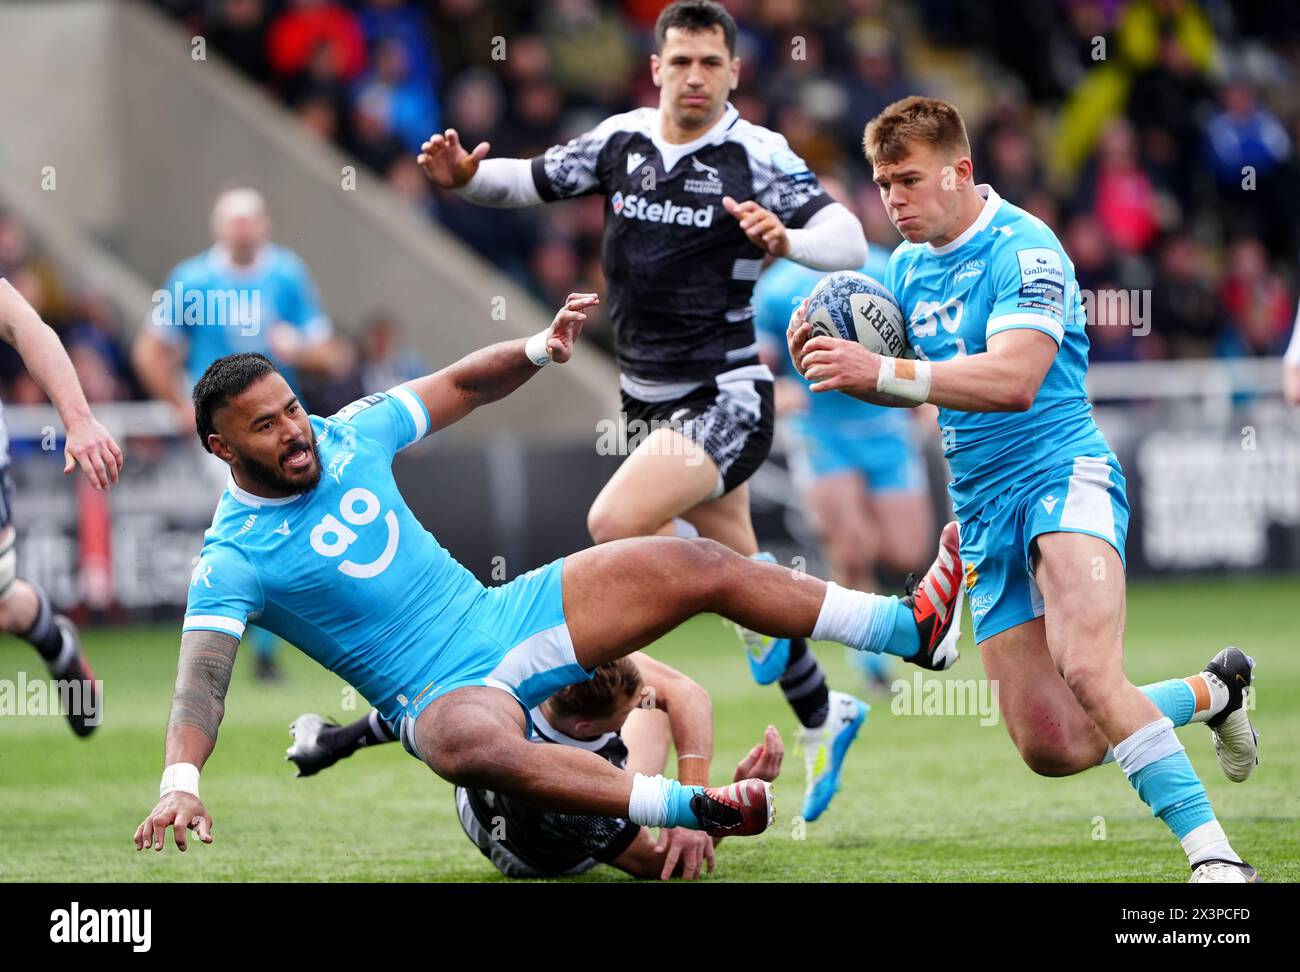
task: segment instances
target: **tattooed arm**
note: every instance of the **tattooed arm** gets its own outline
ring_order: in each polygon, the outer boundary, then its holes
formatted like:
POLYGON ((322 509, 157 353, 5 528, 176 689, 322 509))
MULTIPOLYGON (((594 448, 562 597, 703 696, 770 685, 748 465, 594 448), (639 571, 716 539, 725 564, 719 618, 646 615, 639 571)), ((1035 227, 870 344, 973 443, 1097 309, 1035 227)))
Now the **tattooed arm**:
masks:
MULTIPOLYGON (((166 738, 166 765, 169 769, 179 764, 195 767, 193 789, 197 791, 197 774, 214 748, 239 640, 230 635, 210 630, 192 630, 183 633, 176 682, 166 738)), ((195 792, 177 788, 163 791, 158 803, 137 829, 134 840, 137 850, 151 847, 161 852, 168 827, 173 827, 176 844, 181 851, 187 850, 186 829, 195 829, 203 842, 211 843, 212 820, 195 792)))

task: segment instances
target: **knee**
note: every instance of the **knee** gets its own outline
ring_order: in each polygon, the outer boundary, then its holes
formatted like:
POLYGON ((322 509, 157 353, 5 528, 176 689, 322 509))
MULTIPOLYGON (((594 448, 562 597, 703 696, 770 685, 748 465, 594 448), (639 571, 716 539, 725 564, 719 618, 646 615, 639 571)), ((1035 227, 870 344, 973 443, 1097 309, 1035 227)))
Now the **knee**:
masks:
POLYGON ((1069 738, 1062 727, 1052 722, 1050 716, 1044 713, 1033 725, 1012 733, 1013 741, 1026 766, 1039 776, 1058 777, 1074 775, 1097 760, 1089 761, 1087 755, 1081 752, 1076 740, 1069 738))
POLYGON ((594 543, 599 544, 626 538, 653 534, 658 528, 660 524, 647 524, 641 518, 615 508, 613 504, 606 504, 598 500, 589 511, 587 519, 587 529, 594 543))
POLYGON ((486 761, 480 734, 459 731, 453 726, 448 726, 420 741, 420 750, 430 768, 441 777, 453 784, 472 788, 491 785, 486 772, 489 763, 486 761))
POLYGON ((1061 777, 1073 775, 1083 769, 1076 754, 1070 747, 1042 740, 1030 740, 1017 746, 1026 766, 1038 775, 1046 777, 1061 777))
POLYGON ((1067 653, 1062 666, 1062 674, 1067 686, 1085 712, 1092 714, 1102 708, 1106 700, 1114 691, 1114 673, 1109 665, 1095 659, 1081 658, 1076 655, 1067 653))
POLYGON ((717 541, 705 538, 673 539, 674 556, 669 562, 669 574, 680 581, 683 588, 695 597, 696 611, 711 610, 718 594, 727 589, 736 582, 735 566, 741 565, 749 566, 749 561, 717 541))
POLYGON ((681 540, 680 544, 686 561, 686 567, 694 581, 704 584, 724 580, 729 567, 746 559, 716 540, 700 537, 681 540))

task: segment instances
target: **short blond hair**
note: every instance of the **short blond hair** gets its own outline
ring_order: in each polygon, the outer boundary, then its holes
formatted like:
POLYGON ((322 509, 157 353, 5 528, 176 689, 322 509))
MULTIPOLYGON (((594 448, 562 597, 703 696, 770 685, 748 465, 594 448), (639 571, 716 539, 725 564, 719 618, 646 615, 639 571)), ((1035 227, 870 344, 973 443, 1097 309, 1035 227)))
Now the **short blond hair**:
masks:
POLYGON ((874 165, 878 162, 895 163, 909 154, 908 142, 927 144, 937 151, 955 157, 970 156, 971 148, 965 125, 960 113, 953 105, 940 99, 918 96, 910 96, 889 105, 867 124, 863 138, 863 148, 866 159, 874 165))

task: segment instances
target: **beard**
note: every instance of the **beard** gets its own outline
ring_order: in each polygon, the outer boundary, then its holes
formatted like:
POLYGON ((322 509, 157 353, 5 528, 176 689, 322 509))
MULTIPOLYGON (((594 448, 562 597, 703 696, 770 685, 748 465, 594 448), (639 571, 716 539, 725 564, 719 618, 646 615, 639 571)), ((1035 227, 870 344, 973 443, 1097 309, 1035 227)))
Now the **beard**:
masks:
POLYGON ((303 440, 299 440, 286 448, 282 454, 281 464, 284 456, 301 448, 309 450, 313 457, 313 465, 311 475, 305 479, 292 479, 283 472, 281 465, 272 466, 261 462, 247 455, 236 453, 243 471, 250 481, 268 490, 286 495, 310 491, 316 488, 321 478, 322 468, 320 455, 313 437, 303 440))

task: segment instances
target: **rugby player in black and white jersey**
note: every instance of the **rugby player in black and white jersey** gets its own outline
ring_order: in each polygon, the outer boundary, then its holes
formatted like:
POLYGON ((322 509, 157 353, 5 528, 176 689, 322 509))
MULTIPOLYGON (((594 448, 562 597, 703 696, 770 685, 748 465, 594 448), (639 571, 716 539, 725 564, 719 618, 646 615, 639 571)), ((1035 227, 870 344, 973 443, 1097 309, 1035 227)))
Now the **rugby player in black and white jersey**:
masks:
MULTIPOLYGON (((13 488, 9 471, 9 436, 0 405, 0 630, 27 640, 40 655, 58 687, 60 704, 76 736, 89 736, 102 721, 102 704, 97 681, 83 653, 77 628, 69 618, 55 612, 49 596, 39 584, 17 577, 16 534, 12 516, 13 488)), ((66 429, 65 475, 80 467, 93 489, 105 490, 118 481, 123 459, 120 448, 90 410, 73 365, 56 334, 10 282, 0 276, 0 339, 14 347, 34 380, 52 402, 66 429)))
MULTIPOLYGON (((595 542, 657 534, 710 537, 745 555, 761 557, 751 520, 747 481, 769 453, 773 428, 773 375, 759 360, 750 296, 765 256, 784 257, 820 270, 858 269, 868 254, 861 224, 851 212, 831 199, 781 135, 740 118, 726 96, 738 85, 740 61, 735 55, 736 24, 723 7, 707 0, 681 0, 662 11, 655 28, 657 51, 649 61, 660 104, 612 116, 589 131, 532 159, 489 159, 487 142, 466 151, 454 129, 431 136, 418 160, 433 182, 483 206, 520 207, 596 193, 607 197, 602 252, 626 418, 649 429, 591 506, 587 524, 595 542)), ((800 722, 809 775, 803 816, 815 819, 835 794, 845 751, 866 718, 867 706, 849 694, 830 691, 817 661, 802 639, 770 639, 742 630, 752 671, 761 685, 778 679, 800 722)))
MULTIPOLYGON (((532 742, 574 746, 594 753, 622 770, 652 775, 663 772, 670 743, 675 741, 682 725, 690 724, 695 739, 711 739, 711 703, 706 691, 682 673, 640 652, 597 666, 590 680, 565 687, 530 711, 532 742)), ((681 853, 662 830, 658 836, 627 819, 542 810, 523 800, 484 789, 455 788, 458 816, 465 833, 502 874, 508 877, 572 876, 604 863, 641 878, 699 877, 705 862, 712 873, 718 837, 700 847, 700 853, 681 853)), ((298 776, 310 776, 363 748, 394 741, 397 736, 375 710, 348 726, 338 726, 313 713, 301 715, 289 727, 294 740, 285 757, 298 767, 298 776)), ((739 763, 733 781, 755 778, 773 782, 779 773, 784 747, 776 728, 768 725, 763 738, 739 763)), ((707 746, 704 753, 678 755, 696 761, 707 779, 710 756, 707 746)))

